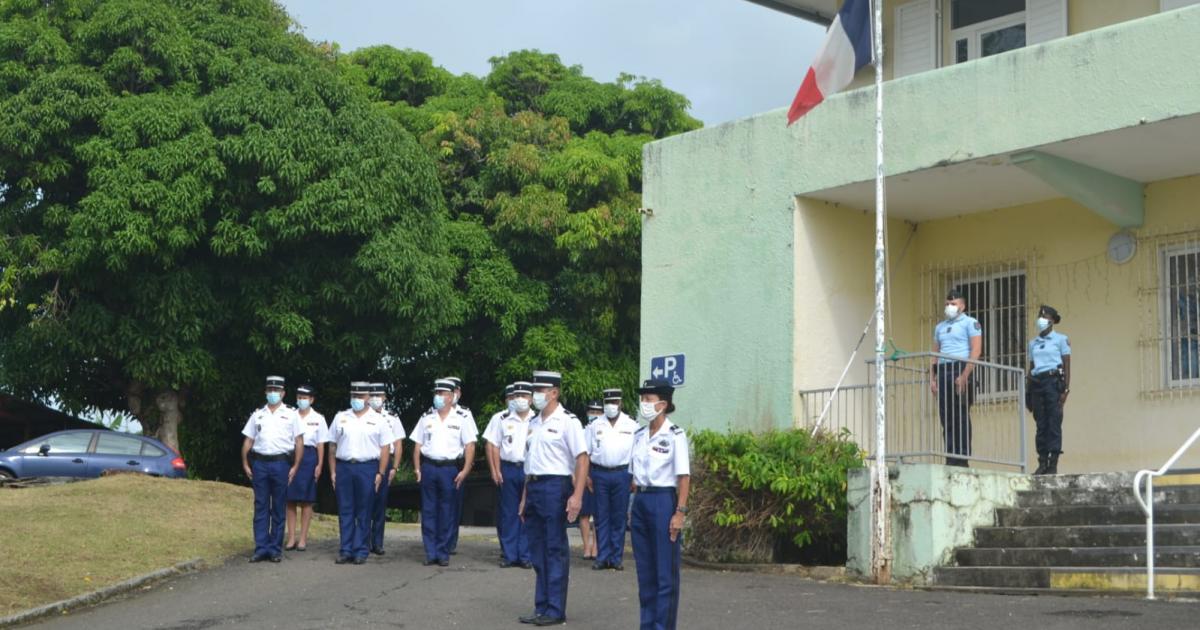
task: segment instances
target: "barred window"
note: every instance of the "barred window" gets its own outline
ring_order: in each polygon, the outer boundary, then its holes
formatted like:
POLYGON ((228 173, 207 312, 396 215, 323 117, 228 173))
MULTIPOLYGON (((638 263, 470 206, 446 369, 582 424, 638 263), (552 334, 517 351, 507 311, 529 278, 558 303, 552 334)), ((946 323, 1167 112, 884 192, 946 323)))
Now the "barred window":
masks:
POLYGON ((1192 387, 1200 386, 1200 244, 1166 247, 1161 250, 1160 310, 1163 328, 1162 343, 1163 372, 1166 381, 1164 385, 1169 388, 1192 387))

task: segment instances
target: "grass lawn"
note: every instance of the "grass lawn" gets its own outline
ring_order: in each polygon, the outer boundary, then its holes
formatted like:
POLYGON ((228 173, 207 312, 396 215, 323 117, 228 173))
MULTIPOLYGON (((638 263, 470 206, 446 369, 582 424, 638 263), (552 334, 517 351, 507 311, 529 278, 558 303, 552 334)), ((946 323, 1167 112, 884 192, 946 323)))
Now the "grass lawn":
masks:
MULTIPOLYGON (((62 485, 20 489, 0 489, 0 617, 97 589, 196 557, 215 565, 231 556, 253 552, 251 489, 219 482, 159 479, 137 475, 121 475, 62 485)), ((310 539, 336 536, 336 520, 316 517, 310 530, 310 539)))

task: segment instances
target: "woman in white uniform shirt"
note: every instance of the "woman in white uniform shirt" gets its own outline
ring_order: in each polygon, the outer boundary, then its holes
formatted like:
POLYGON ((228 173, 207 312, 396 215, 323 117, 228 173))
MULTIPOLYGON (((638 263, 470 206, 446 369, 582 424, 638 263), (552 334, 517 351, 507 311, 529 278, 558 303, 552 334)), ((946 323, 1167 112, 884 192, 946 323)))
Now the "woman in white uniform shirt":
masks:
POLYGON ((632 506, 631 535, 637 571, 640 607, 640 627, 644 630, 663 630, 675 628, 679 600, 681 536, 689 493, 690 467, 687 437, 683 430, 668 419, 667 414, 676 410, 672 401, 674 388, 666 380, 647 380, 638 391, 640 397, 639 420, 649 423, 635 433, 630 469, 636 494, 632 506))

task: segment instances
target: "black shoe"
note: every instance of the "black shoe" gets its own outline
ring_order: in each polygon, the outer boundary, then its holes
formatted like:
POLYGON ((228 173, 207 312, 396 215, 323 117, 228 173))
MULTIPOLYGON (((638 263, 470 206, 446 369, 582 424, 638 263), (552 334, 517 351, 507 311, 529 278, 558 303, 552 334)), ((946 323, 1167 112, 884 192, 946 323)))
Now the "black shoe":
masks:
POLYGON ((566 620, 565 618, 556 618, 543 615, 537 618, 532 624, 536 626, 548 626, 565 624, 566 620))
POLYGON ((256 554, 249 559, 249 563, 258 563, 267 560, 267 555, 262 555, 256 554))
POLYGON ((532 563, 530 562, 521 562, 517 564, 519 565, 518 566, 523 569, 532 569, 533 567, 532 563))
POLYGON ((443 559, 438 561, 438 566, 443 567, 448 567, 449 563, 448 559, 443 559))
POLYGON ((432 566, 439 563, 437 562, 439 561, 432 559, 427 559, 422 562, 423 567, 424 566, 432 566))
POLYGON ((375 548, 370 550, 370 553, 381 556, 385 555, 386 551, 382 548, 375 548))
POLYGON ((503 560, 498 563, 499 568, 511 568, 517 565, 513 563, 503 560))
POLYGON ((623 566, 619 564, 614 564, 610 563, 609 568, 616 571, 623 571, 623 566))
POLYGON ((599 571, 607 569, 608 567, 607 563, 599 562, 594 562, 591 568, 595 571, 599 571))
POLYGON ((282 556, 280 555, 269 556, 269 561, 273 563, 278 563, 282 561, 282 556))
POLYGON ((351 558, 347 556, 340 556, 335 560, 335 564, 340 564, 338 565, 345 564, 351 562, 351 558))
POLYGON ((355 565, 362 565, 366 563, 366 559, 367 558, 357 557, 351 562, 355 565))
POLYGON ((525 624, 534 624, 543 615, 540 615, 535 612, 535 613, 528 615, 519 617, 518 622, 525 624))
POLYGON ((449 555, 456 555, 457 553, 457 551, 455 550, 450 550, 449 553, 449 555))

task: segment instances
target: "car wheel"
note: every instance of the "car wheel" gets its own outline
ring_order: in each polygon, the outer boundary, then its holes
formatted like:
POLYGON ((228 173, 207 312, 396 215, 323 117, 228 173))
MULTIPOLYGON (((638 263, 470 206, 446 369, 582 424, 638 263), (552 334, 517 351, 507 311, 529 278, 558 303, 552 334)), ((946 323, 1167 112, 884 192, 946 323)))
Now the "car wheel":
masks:
POLYGON ((15 476, 7 470, 0 469, 0 480, 10 480, 15 479, 15 476))

